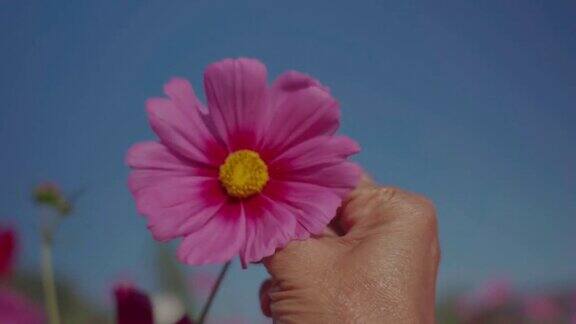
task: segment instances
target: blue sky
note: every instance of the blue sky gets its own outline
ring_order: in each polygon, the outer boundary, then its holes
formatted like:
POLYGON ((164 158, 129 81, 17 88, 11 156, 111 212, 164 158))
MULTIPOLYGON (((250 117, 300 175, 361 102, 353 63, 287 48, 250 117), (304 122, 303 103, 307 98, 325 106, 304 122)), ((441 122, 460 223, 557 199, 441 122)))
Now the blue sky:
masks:
MULTIPOLYGON (((22 267, 35 268, 38 256, 35 212, 27 194, 38 181, 53 179, 70 191, 85 186, 87 193, 77 205, 77 214, 61 227, 55 256, 58 272, 78 284, 83 293, 102 301, 111 280, 128 273, 145 287, 154 290, 149 255, 153 243, 124 184, 128 173, 122 159, 131 143, 155 138, 148 127, 143 105, 145 98, 160 95, 163 83, 174 75, 189 78, 201 94, 201 74, 206 65, 221 58, 242 56, 257 57, 267 64, 271 79, 286 69, 295 69, 310 73, 329 86, 340 101, 343 113, 343 132, 358 140, 364 149, 356 159, 380 181, 425 194, 436 202, 439 214, 443 260, 440 277, 440 294, 496 276, 505 276, 527 288, 573 281, 576 276, 576 127, 576 44, 575 3, 571 1, 401 1, 288 1, 272 3, 268 1, 51 1, 2 1, 0 12, 0 94, 3 100, 0 110, 0 213, 1 221, 16 225, 23 235, 22 267)), ((258 317, 256 291, 265 271, 256 267, 243 272, 236 266, 216 307, 219 313, 258 317)))

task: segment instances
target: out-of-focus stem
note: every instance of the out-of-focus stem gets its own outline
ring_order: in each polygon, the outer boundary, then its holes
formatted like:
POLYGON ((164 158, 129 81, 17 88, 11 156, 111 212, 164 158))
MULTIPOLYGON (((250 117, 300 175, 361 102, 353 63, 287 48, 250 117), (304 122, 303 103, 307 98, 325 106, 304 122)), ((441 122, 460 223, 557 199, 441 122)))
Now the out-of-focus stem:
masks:
POLYGON ((52 239, 50 233, 43 233, 41 248, 41 258, 42 278, 45 300, 45 306, 49 321, 50 324, 60 324, 60 318, 54 274, 52 262, 52 239))
POLYGON ((199 319, 197 323, 200 324, 204 324, 206 317, 211 306, 222 282, 230 266, 231 262, 232 261, 227 261, 223 266, 220 271, 219 275, 211 291, 210 295, 203 308, 199 319))

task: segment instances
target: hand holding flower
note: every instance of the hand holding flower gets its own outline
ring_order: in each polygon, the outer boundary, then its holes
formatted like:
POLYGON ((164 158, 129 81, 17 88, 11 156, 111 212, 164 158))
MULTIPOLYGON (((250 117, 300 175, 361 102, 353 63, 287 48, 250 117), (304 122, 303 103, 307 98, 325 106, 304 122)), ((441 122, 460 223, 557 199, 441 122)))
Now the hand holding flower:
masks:
POLYGON ((261 304, 263 312, 280 323, 433 323, 436 275, 439 262, 439 250, 437 228, 434 207, 426 198, 395 188, 381 188, 365 178, 360 185, 345 202, 340 214, 335 220, 333 229, 326 230, 323 235, 305 241, 293 242, 264 261, 271 276, 261 287, 261 304))

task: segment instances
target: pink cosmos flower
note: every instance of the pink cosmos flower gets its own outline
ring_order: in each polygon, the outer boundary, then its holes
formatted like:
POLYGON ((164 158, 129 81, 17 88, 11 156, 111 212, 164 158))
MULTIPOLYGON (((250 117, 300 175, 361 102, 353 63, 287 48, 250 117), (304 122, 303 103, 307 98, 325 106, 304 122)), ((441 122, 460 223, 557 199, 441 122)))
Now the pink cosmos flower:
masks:
POLYGON ((17 245, 15 232, 13 230, 0 227, 0 279, 10 276, 13 270, 14 265, 16 256, 16 245, 17 245))
POLYGON ((188 81, 175 77, 163 87, 167 98, 151 98, 146 104, 151 126, 159 138, 159 142, 145 142, 134 145, 127 154, 127 163, 133 170, 129 178, 129 187, 136 201, 138 211, 147 218, 150 231, 157 240, 164 241, 183 237, 177 255, 182 262, 194 265, 225 262, 239 254, 243 265, 258 261, 294 239, 304 239, 322 232, 335 215, 343 197, 358 183, 360 168, 346 159, 359 151, 359 146, 348 137, 334 135, 340 125, 338 104, 326 87, 307 75, 292 71, 284 73, 271 86, 267 85, 267 68, 256 59, 225 59, 211 65, 205 71, 204 80, 207 108, 202 105, 188 81))

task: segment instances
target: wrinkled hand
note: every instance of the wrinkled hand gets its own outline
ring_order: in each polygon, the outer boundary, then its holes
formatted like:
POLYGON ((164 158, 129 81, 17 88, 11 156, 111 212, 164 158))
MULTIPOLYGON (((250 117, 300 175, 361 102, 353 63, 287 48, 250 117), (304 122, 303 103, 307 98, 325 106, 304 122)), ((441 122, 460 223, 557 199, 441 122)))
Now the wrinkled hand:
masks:
POLYGON ((435 211, 432 203, 424 197, 395 188, 379 187, 365 177, 357 188, 344 203, 332 226, 324 235, 304 241, 295 241, 263 262, 272 278, 263 283, 260 293, 262 311, 279 323, 434 323, 435 286, 440 256, 435 211))

